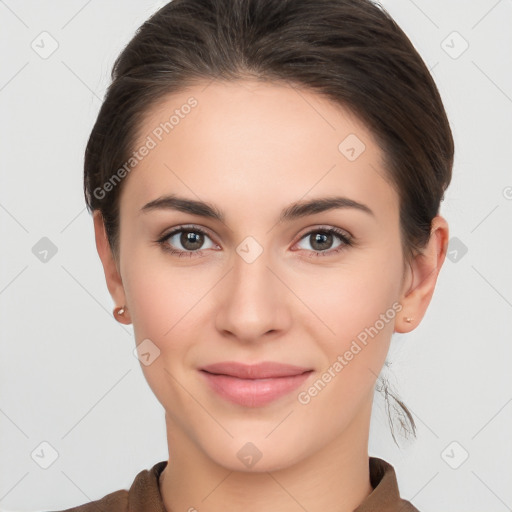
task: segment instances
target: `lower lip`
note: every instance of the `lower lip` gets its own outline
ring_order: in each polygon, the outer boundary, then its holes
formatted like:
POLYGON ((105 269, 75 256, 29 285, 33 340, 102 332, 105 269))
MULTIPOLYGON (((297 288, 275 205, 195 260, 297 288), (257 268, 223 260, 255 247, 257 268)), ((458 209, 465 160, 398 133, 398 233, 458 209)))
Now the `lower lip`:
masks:
POLYGON ((309 371, 299 375, 285 377, 261 379, 242 379, 230 376, 212 374, 205 371, 201 371, 211 388, 215 391, 222 397, 227 400, 245 407, 259 407, 267 404, 291 392, 302 384, 310 375, 313 371, 309 371))

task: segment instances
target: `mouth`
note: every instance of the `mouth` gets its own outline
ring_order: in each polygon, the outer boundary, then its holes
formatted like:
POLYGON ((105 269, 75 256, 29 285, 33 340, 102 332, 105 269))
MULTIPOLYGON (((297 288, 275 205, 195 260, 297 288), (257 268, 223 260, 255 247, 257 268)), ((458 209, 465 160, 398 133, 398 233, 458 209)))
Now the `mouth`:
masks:
POLYGON ((225 362, 206 366, 200 369, 200 373, 203 375, 211 389, 224 399, 233 403, 246 407, 260 407, 270 403, 290 393, 306 381, 313 372, 312 369, 273 362, 267 362, 251 365, 234 362, 225 362))

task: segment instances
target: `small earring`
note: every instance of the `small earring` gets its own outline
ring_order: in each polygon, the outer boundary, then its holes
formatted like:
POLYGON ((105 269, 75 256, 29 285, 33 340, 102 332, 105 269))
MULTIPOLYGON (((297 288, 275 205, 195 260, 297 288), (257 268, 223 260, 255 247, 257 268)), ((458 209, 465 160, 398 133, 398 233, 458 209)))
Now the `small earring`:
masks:
POLYGON ((410 317, 406 317, 404 318, 405 322, 410 323, 412 322, 412 318, 410 317))
POLYGON ((123 306, 114 309, 114 318, 117 315, 122 316, 125 312, 125 307, 127 306, 123 306))

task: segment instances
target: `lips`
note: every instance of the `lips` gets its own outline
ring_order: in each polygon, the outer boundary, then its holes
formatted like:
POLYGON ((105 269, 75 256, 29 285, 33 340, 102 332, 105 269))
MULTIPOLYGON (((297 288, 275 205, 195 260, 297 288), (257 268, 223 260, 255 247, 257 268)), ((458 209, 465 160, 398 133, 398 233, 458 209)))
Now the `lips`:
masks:
POLYGON ((253 365, 248 365, 235 362, 224 362, 205 366, 199 370, 211 390, 224 399, 243 407, 262 407, 289 394, 298 387, 306 382, 314 370, 307 368, 273 362, 265 362, 253 365))
POLYGON ((252 365, 235 362, 221 362, 202 367, 201 370, 205 371, 212 374, 230 376, 242 379, 261 379, 287 377, 302 374, 312 369, 274 362, 264 362, 252 365))

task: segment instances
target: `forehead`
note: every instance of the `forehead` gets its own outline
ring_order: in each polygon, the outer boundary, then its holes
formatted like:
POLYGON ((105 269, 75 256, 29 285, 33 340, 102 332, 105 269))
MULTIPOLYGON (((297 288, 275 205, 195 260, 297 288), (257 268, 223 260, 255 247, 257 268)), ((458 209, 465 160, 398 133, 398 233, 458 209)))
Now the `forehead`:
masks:
POLYGON ((360 120, 347 109, 315 93, 288 84, 248 81, 202 83, 163 98, 146 115, 140 126, 135 150, 148 147, 128 177, 123 190, 124 202, 134 208, 167 193, 176 193, 193 198, 202 198, 216 204, 227 202, 234 207, 262 209, 262 201, 269 206, 275 203, 276 207, 309 196, 340 193, 355 200, 372 199, 375 209, 398 200, 388 180, 383 167, 381 151, 371 133, 360 120))

